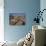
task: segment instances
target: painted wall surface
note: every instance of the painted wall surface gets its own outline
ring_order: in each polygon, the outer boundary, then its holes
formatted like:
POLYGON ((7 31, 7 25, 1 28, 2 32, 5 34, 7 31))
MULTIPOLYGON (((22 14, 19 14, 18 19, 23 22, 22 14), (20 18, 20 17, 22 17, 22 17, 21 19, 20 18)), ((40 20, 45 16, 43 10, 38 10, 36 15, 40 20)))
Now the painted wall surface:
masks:
MULTIPOLYGON (((43 12, 42 18, 43 16, 43 23, 41 20, 40 25, 41 25, 46 27, 46 10, 43 12)), ((41 0, 40 3, 40 7, 41 11, 44 9, 46 9, 46 4, 46 0, 41 0)))
POLYGON ((40 1, 38 0, 4 0, 4 32, 5 38, 4 36, 5 40, 10 41, 18 41, 19 39, 24 37, 28 32, 32 30, 32 22, 34 18, 34 17, 38 16, 34 13, 37 12, 38 9, 40 9, 40 1), (9 23, 9 13, 25 13, 26 19, 26 25, 24 26, 10 26, 9 23))

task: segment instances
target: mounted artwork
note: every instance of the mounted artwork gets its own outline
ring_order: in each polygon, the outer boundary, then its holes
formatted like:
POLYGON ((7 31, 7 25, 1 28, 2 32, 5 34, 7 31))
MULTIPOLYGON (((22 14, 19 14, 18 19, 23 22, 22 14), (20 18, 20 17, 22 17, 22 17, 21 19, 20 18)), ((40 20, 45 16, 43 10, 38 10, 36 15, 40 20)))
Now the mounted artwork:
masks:
POLYGON ((26 18, 24 13, 10 13, 9 16, 9 24, 12 25, 25 25, 26 23, 26 18))

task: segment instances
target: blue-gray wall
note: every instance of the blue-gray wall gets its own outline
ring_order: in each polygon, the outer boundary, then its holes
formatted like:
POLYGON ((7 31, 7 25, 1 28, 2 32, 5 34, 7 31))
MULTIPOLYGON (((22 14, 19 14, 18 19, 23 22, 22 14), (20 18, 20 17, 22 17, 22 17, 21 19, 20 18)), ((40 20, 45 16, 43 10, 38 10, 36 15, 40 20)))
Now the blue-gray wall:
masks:
POLYGON ((34 18, 35 17, 36 17, 35 11, 36 12, 39 8, 40 10, 40 0, 4 0, 5 4, 4 2, 4 18, 5 16, 4 21, 4 27, 5 25, 4 29, 4 33, 5 37, 4 36, 5 40, 10 41, 17 41, 21 38, 25 36, 30 30, 31 32, 32 26, 32 22, 34 18), (26 25, 24 26, 10 26, 9 23, 9 13, 25 13, 26 17, 26 25))
MULTIPOLYGON (((42 17, 43 17, 43 21, 44 22, 40 21, 40 25, 45 26, 46 28, 46 11, 44 11, 42 17)), ((41 10, 46 9, 46 0, 41 0, 40 3, 40 10, 43 11, 41 10)))

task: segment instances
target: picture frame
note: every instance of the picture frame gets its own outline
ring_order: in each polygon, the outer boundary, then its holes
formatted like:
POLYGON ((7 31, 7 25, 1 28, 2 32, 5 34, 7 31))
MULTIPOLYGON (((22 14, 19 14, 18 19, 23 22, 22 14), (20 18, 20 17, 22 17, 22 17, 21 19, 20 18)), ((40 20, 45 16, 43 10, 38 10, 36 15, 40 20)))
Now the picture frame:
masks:
POLYGON ((9 16, 9 24, 12 25, 25 25, 26 23, 26 17, 24 13, 10 13, 9 16))

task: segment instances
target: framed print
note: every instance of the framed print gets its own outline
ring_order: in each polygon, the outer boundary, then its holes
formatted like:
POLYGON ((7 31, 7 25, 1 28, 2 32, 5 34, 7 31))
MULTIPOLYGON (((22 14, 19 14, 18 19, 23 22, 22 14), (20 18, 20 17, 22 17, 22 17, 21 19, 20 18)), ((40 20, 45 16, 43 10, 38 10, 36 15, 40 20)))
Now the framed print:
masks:
POLYGON ((9 16, 9 24, 12 25, 25 25, 26 23, 26 18, 24 13, 10 13, 9 16))

